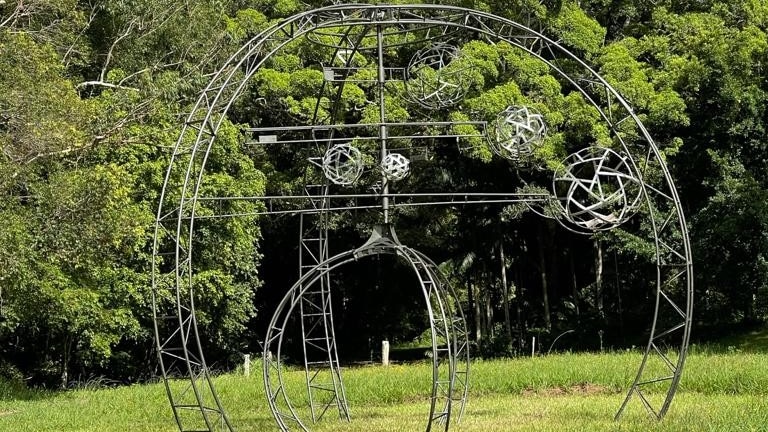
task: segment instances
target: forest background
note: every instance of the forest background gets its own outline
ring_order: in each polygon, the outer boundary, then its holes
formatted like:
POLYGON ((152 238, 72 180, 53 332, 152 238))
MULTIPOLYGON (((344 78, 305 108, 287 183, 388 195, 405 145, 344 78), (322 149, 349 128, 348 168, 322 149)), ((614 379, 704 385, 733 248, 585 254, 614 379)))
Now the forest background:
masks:
MULTIPOLYGON (((156 374, 150 282, 154 221, 163 179, 183 120, 212 73, 244 42, 275 21, 324 2, 285 0, 51 0, 0 2, 0 378, 54 387, 97 376, 120 382, 140 381, 156 374)), ((702 340, 764 324, 768 313, 768 4, 762 0, 583 0, 446 1, 442 2, 486 10, 517 21, 541 23, 542 31, 577 52, 629 100, 664 151, 689 221, 695 268, 695 339, 702 340)), ((497 207, 425 209, 397 216, 399 238, 431 256, 450 277, 464 302, 476 356, 510 356, 529 351, 533 335, 547 345, 566 330, 558 349, 593 350, 641 345, 650 325, 654 291, 642 269, 622 264, 648 252, 648 241, 624 235, 578 236, 516 207, 497 207)), ((239 362, 243 353, 254 353, 275 304, 297 277, 283 263, 298 262, 296 220, 245 218, 206 225, 200 242, 196 294, 201 328, 210 342, 209 363, 224 370, 239 362)), ((289 113, 292 122, 306 118, 316 103, 318 71, 311 47, 282 55, 256 76, 251 95, 232 112, 212 164, 218 189, 235 195, 257 191, 301 194, 305 178, 293 163, 302 155, 257 153, 246 147, 238 125, 281 120, 274 113, 289 113)), ((343 359, 369 360, 385 337, 398 347, 419 347, 426 327, 423 308, 403 272, 388 271, 397 264, 382 258, 370 267, 353 267, 340 289, 337 325, 343 359)), ((514 78, 520 87, 502 89, 510 100, 535 91, 550 98, 547 119, 558 119, 597 141, 603 132, 597 114, 562 95, 538 64, 520 59, 508 64, 487 44, 477 43, 463 49, 492 78, 473 100, 478 110, 500 92, 490 81, 514 78)), ((460 189, 478 178, 491 189, 517 176, 513 165, 491 159, 488 150, 441 155, 449 175, 412 176, 415 187, 460 189)), ((349 213, 334 218, 332 248, 345 251, 367 239, 373 219, 349 213)), ((366 110, 365 93, 351 91, 344 97, 349 109, 366 110)), ((393 110, 407 118, 407 103, 395 100, 393 110)), ((564 156, 555 151, 546 156, 557 162, 564 156)))

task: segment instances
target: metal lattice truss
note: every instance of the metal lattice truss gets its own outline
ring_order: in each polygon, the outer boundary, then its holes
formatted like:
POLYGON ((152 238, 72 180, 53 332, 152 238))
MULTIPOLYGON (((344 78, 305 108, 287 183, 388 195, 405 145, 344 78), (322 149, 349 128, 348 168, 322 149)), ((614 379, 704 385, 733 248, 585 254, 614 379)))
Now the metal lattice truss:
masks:
MULTIPOLYGON (((330 273, 325 273, 315 280, 313 289, 306 289, 306 284, 298 284, 302 290, 299 299, 299 305, 305 374, 311 419, 313 423, 318 421, 334 406, 337 410, 340 418, 350 421, 350 416, 338 356, 332 306, 330 273)), ((300 235, 299 270, 300 280, 304 280, 304 276, 320 266, 329 256, 329 245, 327 228, 329 212, 327 208, 329 202, 326 198, 329 188, 328 184, 312 185, 306 184, 305 190, 315 212, 300 214, 300 235)))
MULTIPOLYGON (((354 5, 332 6, 300 13, 268 28, 241 47, 210 80, 185 122, 171 159, 158 209, 153 258, 153 304, 159 365, 179 431, 235 431, 219 396, 205 360, 203 339, 196 320, 193 241, 196 221, 206 218, 253 217, 260 215, 297 214, 302 216, 300 279, 289 291, 274 316, 266 341, 264 373, 270 407, 281 430, 306 429, 305 420, 298 418, 283 385, 279 354, 270 358, 270 346, 280 353, 287 316, 297 308, 301 316, 307 384, 314 422, 333 408, 343 419, 349 417, 333 331, 330 269, 371 253, 393 253, 407 262, 418 276, 429 314, 433 340, 433 382, 427 431, 436 423, 448 430, 456 400, 463 407, 466 395, 466 329, 450 288, 430 261, 414 250, 393 241, 374 241, 357 250, 328 258, 328 235, 322 220, 335 210, 370 209, 382 212, 387 225, 389 212, 400 207, 489 203, 557 204, 565 214, 558 219, 565 226, 584 233, 606 228, 634 214, 643 217, 655 249, 655 305, 648 342, 636 376, 618 412, 617 419, 635 399, 656 418, 662 418, 670 407, 682 374, 690 338, 693 286, 690 243, 678 193, 659 149, 628 103, 597 73, 564 46, 523 25, 491 14, 458 7, 431 5, 354 5), (211 196, 203 194, 206 162, 229 110, 246 89, 250 80, 274 55, 301 38, 333 49, 333 56, 322 67, 324 78, 322 92, 336 92, 327 117, 321 117, 319 106, 312 125, 265 125, 245 131, 256 145, 315 146, 317 166, 324 166, 323 155, 340 143, 369 144, 379 148, 379 164, 388 156, 387 143, 399 140, 440 142, 489 137, 487 119, 446 122, 397 122, 389 120, 384 100, 394 83, 417 83, 423 71, 425 91, 417 92, 422 108, 443 109, 462 96, 442 83, 461 84, 461 51, 452 49, 465 34, 495 44, 506 43, 548 65, 553 75, 597 110, 612 136, 612 153, 580 152, 565 162, 566 171, 556 174, 554 194, 487 193, 483 191, 396 194, 389 191, 389 179, 383 174, 379 188, 369 193, 333 194, 328 182, 307 183, 306 194, 295 196, 211 196), (378 90, 379 122, 346 125, 339 110, 344 83, 367 84, 378 90), (387 64, 383 51, 411 44, 420 50, 423 68, 387 64), (233 200, 262 202, 258 210, 246 213, 216 212, 216 204, 233 200), (357 63, 360 56, 376 59, 371 63, 357 63), (440 338, 451 341, 444 347, 437 342, 440 338), (210 211, 198 214, 203 205, 210 211)), ((352 180, 342 159, 329 158, 337 181, 352 180)))

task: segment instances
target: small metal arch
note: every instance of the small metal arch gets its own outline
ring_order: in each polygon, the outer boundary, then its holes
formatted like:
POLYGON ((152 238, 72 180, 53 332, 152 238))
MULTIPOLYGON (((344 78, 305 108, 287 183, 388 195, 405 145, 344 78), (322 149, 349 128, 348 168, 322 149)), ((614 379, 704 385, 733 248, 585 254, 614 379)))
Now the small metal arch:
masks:
POLYGON ((289 289, 275 310, 266 333, 263 355, 263 372, 265 388, 270 408, 281 431, 290 431, 293 424, 304 431, 309 431, 291 402, 285 388, 281 356, 284 333, 289 324, 289 319, 304 293, 329 273, 340 267, 366 257, 379 254, 393 254, 406 261, 417 275, 429 318, 432 343, 432 384, 429 413, 426 428, 427 432, 433 430, 433 424, 439 424, 442 430, 448 431, 452 418, 459 422, 465 410, 468 388, 469 358, 466 324, 461 309, 451 305, 458 302, 455 293, 431 260, 419 252, 397 242, 396 237, 385 233, 390 227, 377 227, 369 241, 359 248, 338 254, 322 262, 306 273, 289 289), (447 360, 447 374, 441 370, 442 360, 447 360), (458 414, 453 415, 453 404, 458 402, 458 414), (441 339, 446 341, 446 347, 438 346, 441 339), (271 349, 276 344, 276 350, 271 349))

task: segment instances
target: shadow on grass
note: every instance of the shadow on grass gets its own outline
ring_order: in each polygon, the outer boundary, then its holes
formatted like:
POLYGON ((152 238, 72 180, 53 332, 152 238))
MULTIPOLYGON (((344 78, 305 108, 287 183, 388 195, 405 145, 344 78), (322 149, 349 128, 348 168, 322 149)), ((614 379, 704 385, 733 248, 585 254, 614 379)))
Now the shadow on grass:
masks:
MULTIPOLYGON (((699 353, 729 354, 736 353, 768 353, 768 326, 764 325, 751 326, 732 329, 726 331, 722 331, 713 339, 705 341, 698 341, 692 347, 692 352, 699 353)), ((704 334, 711 334, 714 332, 699 329, 695 333, 704 334)))
POLYGON ((25 401, 33 401, 46 399, 53 396, 53 392, 46 390, 30 389, 23 384, 16 381, 11 381, 5 378, 0 377, 0 402, 25 401))

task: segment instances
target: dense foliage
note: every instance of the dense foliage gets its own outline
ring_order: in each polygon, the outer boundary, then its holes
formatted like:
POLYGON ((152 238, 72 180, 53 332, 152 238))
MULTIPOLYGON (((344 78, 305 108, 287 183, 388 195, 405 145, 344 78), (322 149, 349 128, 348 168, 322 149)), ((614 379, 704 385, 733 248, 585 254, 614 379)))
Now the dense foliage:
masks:
MULTIPOLYGON (((0 1, 0 348, 0 374, 56 386, 97 374, 128 382, 153 374, 150 268, 154 221, 160 190, 180 125, 210 74, 239 46, 263 28, 306 7, 295 0, 185 0, 0 1)), ((696 272, 696 322, 703 328, 760 323, 768 318, 768 92, 768 8, 764 1, 491 0, 454 2, 523 21, 534 19, 549 33, 579 53, 629 99, 663 150, 676 180, 690 224, 696 272)), ((399 236, 439 262, 455 283, 465 303, 473 338, 484 355, 515 354, 534 336, 549 342, 566 329, 578 330, 562 341, 577 349, 637 344, 649 321, 648 286, 630 260, 645 253, 646 244, 619 236, 578 237, 520 208, 489 207, 409 210, 396 214, 399 236)), ((201 326, 217 349, 211 355, 218 365, 242 352, 255 352, 270 310, 296 276, 282 270, 297 252, 295 220, 239 219, 201 224, 196 281, 201 326)), ((247 196, 262 192, 301 193, 305 172, 291 163, 304 156, 284 153, 256 154, 245 148, 236 124, 307 123, 313 119, 321 71, 307 67, 323 55, 316 45, 297 43, 255 75, 248 98, 234 108, 208 165, 210 191, 247 196)), ((542 64, 506 47, 474 40, 461 48, 475 69, 464 108, 491 117, 511 102, 533 104, 546 115, 554 131, 561 124, 570 132, 552 134, 538 156, 544 165, 557 163, 575 143, 608 139, 596 113, 579 98, 565 92, 542 64)), ((416 296, 387 288, 413 283, 384 258, 369 268, 349 268, 340 287, 339 336, 349 358, 365 356, 385 337, 402 345, 417 345, 425 326, 416 296)), ((433 155, 437 163, 410 179, 416 190, 465 190, 480 181, 488 191, 517 187, 515 170, 493 159, 485 143, 471 141, 433 155)), ((333 219, 333 247, 340 250, 362 244, 374 220, 368 215, 345 214, 333 219)), ((340 112, 353 123, 377 116, 366 89, 347 85, 340 112)), ((409 118, 408 107, 403 98, 386 101, 394 117, 409 118)), ((462 120, 462 112, 446 110, 445 120, 462 120)), ((321 102, 320 118, 331 117, 321 102)))

